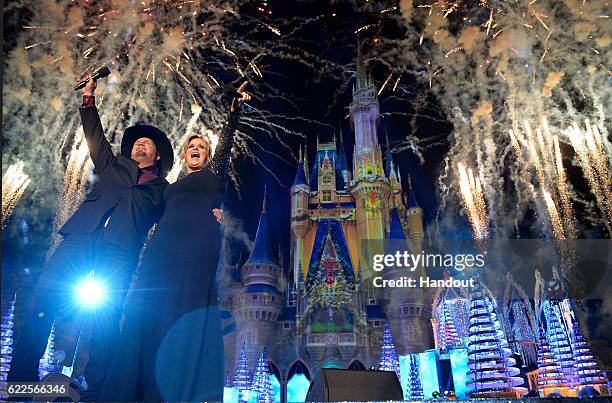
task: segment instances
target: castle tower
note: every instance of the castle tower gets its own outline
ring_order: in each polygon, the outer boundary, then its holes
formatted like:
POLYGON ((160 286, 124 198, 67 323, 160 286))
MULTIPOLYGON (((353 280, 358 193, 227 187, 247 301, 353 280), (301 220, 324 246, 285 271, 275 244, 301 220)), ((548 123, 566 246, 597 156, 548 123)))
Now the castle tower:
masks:
POLYGON ((308 202, 310 189, 306 177, 304 167, 304 161, 300 147, 300 157, 294 182, 291 188, 291 231, 292 236, 291 245, 291 259, 293 276, 292 281, 295 289, 303 276, 302 269, 304 264, 301 260, 304 255, 304 241, 303 239, 308 227, 308 202))
POLYGON ((386 226, 390 191, 389 181, 384 175, 382 160, 382 153, 378 143, 377 128, 379 117, 379 106, 376 96, 376 88, 366 73, 361 56, 360 46, 358 46, 357 77, 353 92, 353 100, 350 106, 350 115, 355 134, 355 148, 353 156, 353 172, 354 178, 351 183, 350 191, 355 200, 356 211, 357 240, 362 249, 359 263, 361 279, 364 286, 371 286, 371 280, 373 273, 371 267, 373 255, 382 253, 382 242, 384 238, 386 226))
MULTIPOLYGON (((431 305, 427 295, 421 287, 412 288, 409 292, 405 289, 397 287, 388 287, 383 289, 383 294, 385 301, 384 310, 392 332, 394 341, 399 355, 404 355, 415 352, 421 352, 432 347, 433 333, 430 325, 431 311, 431 305)), ((390 231, 387 238, 389 242, 385 253, 392 254, 410 250, 401 223, 397 209, 393 208, 390 212, 390 231)), ((418 285, 419 278, 425 274, 421 267, 411 272, 404 267, 386 267, 382 272, 384 279, 395 280, 408 276, 416 279, 418 285)))
MULTIPOLYGON (((282 311, 283 307, 282 295, 279 291, 279 279, 281 270, 273 254, 269 238, 265 196, 264 201, 253 249, 248 259, 241 269, 241 274, 243 286, 242 290, 235 295, 232 302, 237 331, 237 348, 242 346, 242 340, 246 343, 249 367, 254 367, 257 360, 257 353, 267 346, 269 351, 273 351, 277 342, 275 335, 277 334, 278 318, 282 311)), ((235 351, 237 357, 240 351, 235 351)))

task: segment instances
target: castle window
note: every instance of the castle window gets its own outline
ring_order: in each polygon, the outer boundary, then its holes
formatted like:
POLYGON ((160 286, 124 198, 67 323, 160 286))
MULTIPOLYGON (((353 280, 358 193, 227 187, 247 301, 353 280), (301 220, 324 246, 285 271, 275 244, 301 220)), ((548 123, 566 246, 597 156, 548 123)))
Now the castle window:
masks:
POLYGON ((380 327, 381 323, 380 325, 380 321, 376 320, 377 321, 373 321, 373 327, 380 327))
POLYGON ((296 306, 295 305, 295 300, 289 300, 287 306, 292 307, 296 306))
POLYGON ((331 191, 323 191, 322 196, 322 201, 325 202, 330 202, 331 200, 331 191))
POLYGON ((273 302, 275 302, 275 298, 273 295, 271 298, 272 303, 273 302))
POLYGON ((253 295, 252 298, 252 300, 257 300, 257 295, 253 295))
POLYGON ((291 326, 290 323, 286 322, 283 323, 283 328, 286 329, 290 329, 291 326))

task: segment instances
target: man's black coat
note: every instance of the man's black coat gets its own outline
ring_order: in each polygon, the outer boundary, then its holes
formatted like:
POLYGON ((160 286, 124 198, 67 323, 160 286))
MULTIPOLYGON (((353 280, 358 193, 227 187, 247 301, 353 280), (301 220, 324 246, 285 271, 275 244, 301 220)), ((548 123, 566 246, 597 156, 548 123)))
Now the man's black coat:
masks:
POLYGON ((114 155, 110 145, 104 134, 96 106, 90 107, 81 107, 80 111, 83 128, 92 161, 99 180, 78 209, 59 231, 64 236, 72 232, 92 232, 104 225, 108 217, 111 216, 104 230, 104 241, 114 244, 129 252, 137 253, 141 247, 151 226, 158 220, 163 210, 163 191, 169 183, 161 176, 138 185, 138 163, 121 155, 114 155))

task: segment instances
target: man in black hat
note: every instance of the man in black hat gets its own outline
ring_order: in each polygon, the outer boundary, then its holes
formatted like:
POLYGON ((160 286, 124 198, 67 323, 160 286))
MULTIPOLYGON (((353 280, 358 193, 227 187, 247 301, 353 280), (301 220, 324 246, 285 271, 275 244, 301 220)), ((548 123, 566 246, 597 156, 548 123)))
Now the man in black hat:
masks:
POLYGON ((94 400, 98 391, 106 376, 119 326, 122 306, 139 254, 148 232, 163 210, 163 191, 169 183, 163 178, 172 167, 174 156, 170 141, 162 131, 150 125, 137 125, 126 129, 122 141, 120 155, 115 155, 104 134, 94 99, 95 81, 90 77, 83 91, 83 103, 80 108, 83 129, 98 180, 79 208, 58 232, 65 237, 47 263, 36 285, 33 304, 34 310, 32 317, 26 321, 15 346, 9 381, 38 381, 38 363, 45 350, 50 329, 56 316, 70 317, 83 308, 83 301, 78 300, 78 292, 84 292, 86 299, 96 293, 102 293, 101 303, 96 309, 86 313, 92 332, 85 378, 89 386, 83 400, 94 400), (91 290, 79 290, 78 286, 85 278, 94 279, 99 286, 91 290))

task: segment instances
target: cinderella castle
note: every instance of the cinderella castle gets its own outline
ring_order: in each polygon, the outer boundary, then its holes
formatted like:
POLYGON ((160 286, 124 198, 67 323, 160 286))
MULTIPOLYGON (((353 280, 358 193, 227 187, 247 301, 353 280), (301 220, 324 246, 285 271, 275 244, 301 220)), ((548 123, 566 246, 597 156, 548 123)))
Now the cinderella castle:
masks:
POLYGON ((287 379, 296 372, 312 375, 321 367, 344 368, 369 368, 378 365, 383 337, 383 325, 386 320, 390 326, 398 355, 422 351, 433 347, 431 320, 431 297, 419 289, 407 295, 403 292, 384 294, 373 288, 360 286, 371 282, 373 273, 368 256, 380 252, 381 241, 390 237, 406 240, 408 250, 418 253, 424 236, 422 219, 423 213, 411 189, 402 189, 399 172, 394 164, 388 149, 384 160, 378 138, 377 127, 380 114, 376 88, 362 65, 359 61, 350 112, 355 138, 352 166, 348 163, 341 137, 330 142, 317 142, 316 156, 309 175, 309 165, 300 150, 300 159, 291 192, 291 246, 289 267, 281 267, 270 243, 268 227, 282 224, 269 222, 264 203, 252 252, 242 267, 226 268, 233 271, 235 281, 233 291, 221 301, 224 317, 224 331, 226 358, 226 376, 233 379, 241 352, 246 351, 248 366, 254 369, 262 348, 266 348, 268 360, 283 379, 287 379))
MULTIPOLYGON (((410 185, 404 189, 388 146, 384 156, 378 138, 377 127, 380 114, 375 85, 367 74, 359 54, 350 112, 355 144, 352 165, 347 160, 341 135, 330 142, 318 142, 312 166, 301 152, 291 191, 291 237, 289 262, 281 262, 269 240, 270 226, 286 223, 269 222, 265 196, 252 252, 244 263, 222 268, 221 278, 230 278, 219 298, 224 338, 227 401, 282 402, 303 401, 310 382, 321 368, 380 369, 396 371, 407 399, 435 398, 447 394, 450 398, 487 397, 518 397, 530 390, 540 396, 574 396, 594 390, 607 395, 607 381, 581 333, 570 300, 547 298, 542 281, 536 282, 536 297, 533 301, 509 274, 502 295, 495 296, 483 283, 471 291, 452 288, 377 288, 371 287, 373 276, 372 255, 387 252, 385 241, 392 240, 404 250, 418 255, 423 249, 423 212, 410 185)), ((388 279, 398 279, 406 270, 389 268, 381 274, 388 279)), ((425 274, 421 267, 416 275, 425 274)))

